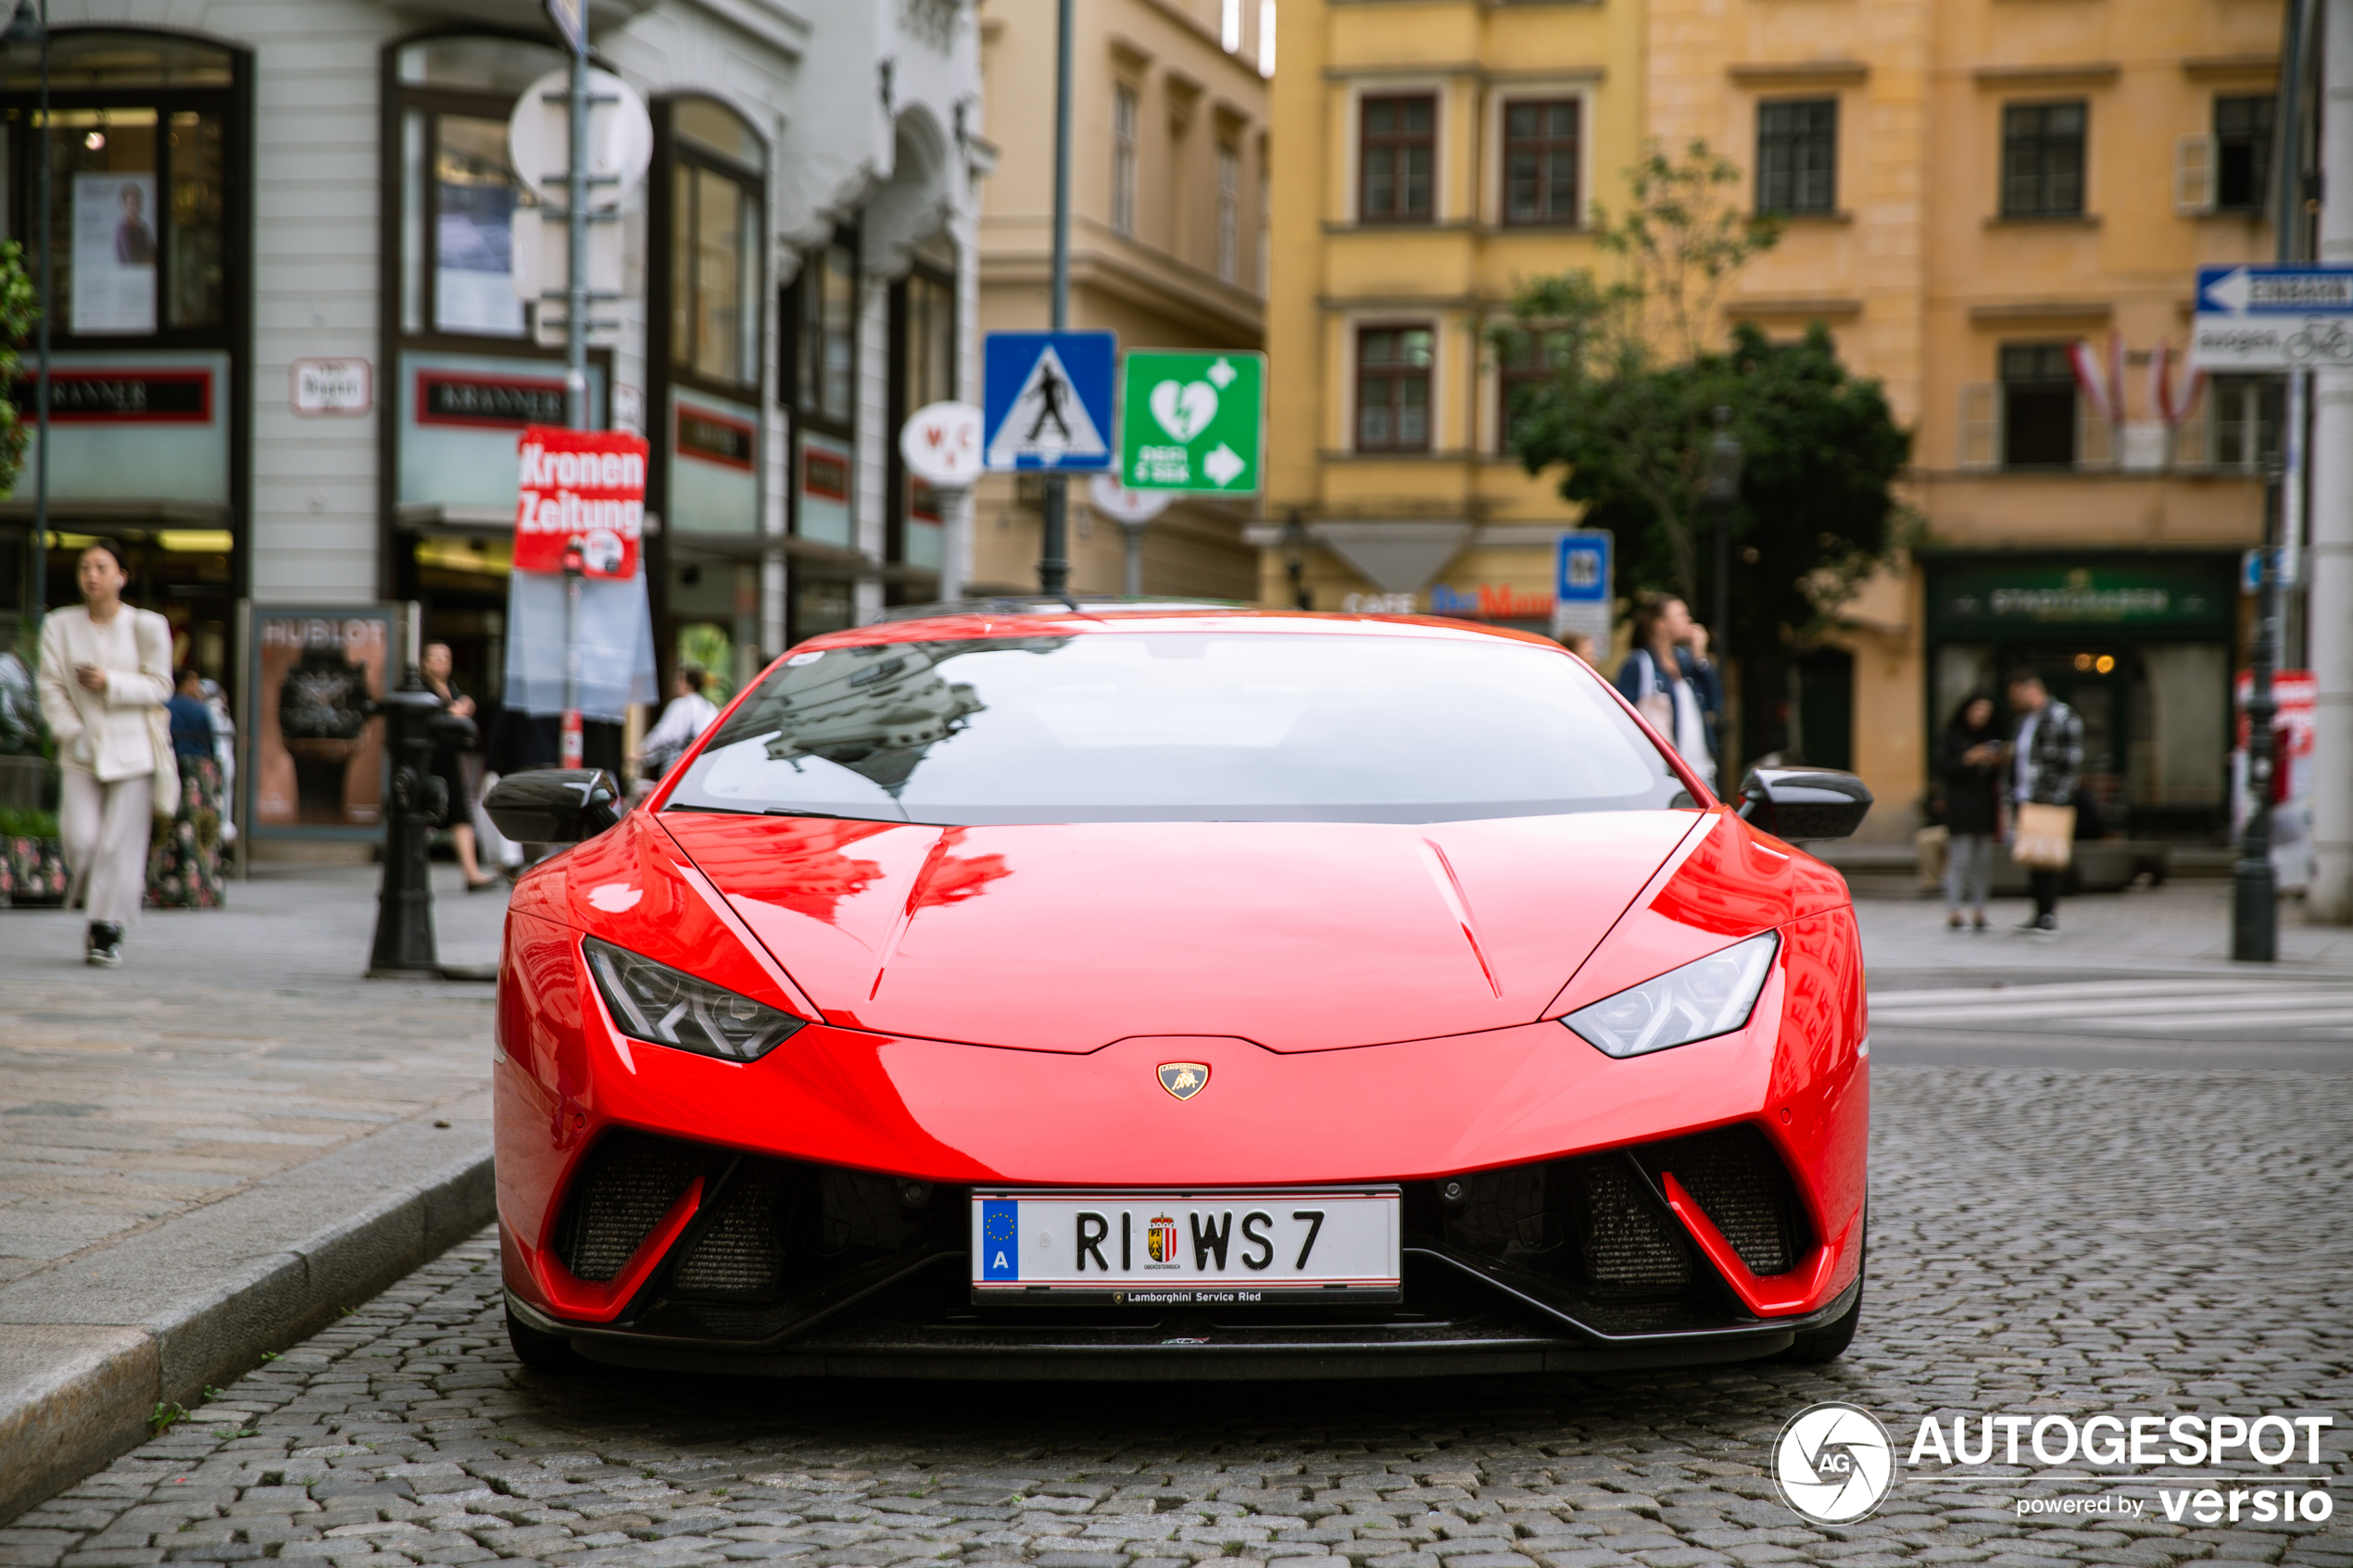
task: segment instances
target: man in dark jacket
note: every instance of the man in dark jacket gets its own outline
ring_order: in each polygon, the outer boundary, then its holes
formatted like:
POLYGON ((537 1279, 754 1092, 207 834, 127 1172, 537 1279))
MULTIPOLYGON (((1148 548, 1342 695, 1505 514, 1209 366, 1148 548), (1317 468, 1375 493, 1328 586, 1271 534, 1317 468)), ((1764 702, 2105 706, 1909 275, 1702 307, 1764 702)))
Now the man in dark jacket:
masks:
MULTIPOLYGON (((2083 761, 2082 723, 2074 709, 2051 697, 2036 671, 2023 667, 2010 674, 2007 696, 2017 725, 2008 752, 2013 802, 2055 806, 2073 806, 2083 761)), ((2030 879, 2036 912, 2018 929, 2041 934, 2057 933, 2056 908, 2063 872, 2057 869, 2030 868, 2030 879)))

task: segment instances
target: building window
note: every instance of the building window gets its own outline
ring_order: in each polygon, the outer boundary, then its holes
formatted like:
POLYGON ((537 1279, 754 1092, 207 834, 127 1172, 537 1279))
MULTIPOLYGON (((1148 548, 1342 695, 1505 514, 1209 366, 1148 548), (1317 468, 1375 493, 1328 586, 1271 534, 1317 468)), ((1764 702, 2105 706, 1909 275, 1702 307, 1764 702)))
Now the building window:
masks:
POLYGON ((2276 108, 2274 95, 2219 96, 2214 100, 2215 209, 2221 211, 2260 212, 2266 205, 2276 108))
POLYGON ((2006 106, 2004 115, 2002 214, 2011 218, 2077 216, 2084 211, 2084 149, 2088 108, 2082 101, 2006 106))
MULTIPOLYGON (((956 395, 955 254, 944 242, 928 245, 909 276, 893 289, 891 328, 895 358, 889 427, 898 430, 918 409, 956 395)), ((942 564, 944 545, 942 498, 926 482, 909 471, 895 450, 891 455, 890 481, 896 500, 886 536, 886 560, 936 572, 942 564)), ((895 602, 907 602, 904 584, 891 584, 886 593, 895 602)), ((917 592, 912 599, 932 596, 917 592)))
POLYGON ((1998 353, 2002 408, 2002 463, 2005 468, 2072 467, 2077 456, 2077 388, 2066 344, 2004 345, 1998 353))
POLYGON ((525 304, 515 293, 512 273, 514 223, 535 202, 507 159, 507 124, 514 99, 530 82, 563 62, 553 48, 517 40, 460 36, 427 40, 399 47, 393 62, 400 153, 398 315, 403 334, 521 340, 529 330, 525 304))
POLYGON ((764 149, 733 113, 709 101, 688 99, 671 104, 674 169, 672 188, 671 353, 673 370, 704 381, 741 388, 759 382, 761 215, 761 188, 764 149))
POLYGON ((2217 467, 2262 471, 2277 458, 2284 386, 2278 378, 2268 376, 2224 375, 2212 378, 2207 395, 2211 462, 2217 467))
POLYGON ((1239 149, 1229 144, 1220 144, 1217 152, 1217 197, 1216 272, 1221 281, 1238 282, 1239 257, 1239 149))
POLYGON ((1123 83, 1114 88, 1112 185, 1112 222, 1117 232, 1133 237, 1136 231, 1139 107, 1139 95, 1134 88, 1123 83))
POLYGON ((1356 397, 1357 449, 1365 451, 1426 451, 1430 447, 1429 385, 1433 334, 1428 328, 1385 327, 1359 331, 1356 397))
POLYGON ((1360 174, 1360 220, 1366 222, 1426 222, 1431 219, 1436 99, 1427 95, 1366 97, 1361 107, 1360 174))
POLYGON ((1549 101, 1512 102, 1504 107, 1504 220, 1514 224, 1573 224, 1580 221, 1579 101, 1574 97, 1549 101))
POLYGON ((1760 212, 1792 214, 1834 212, 1836 206, 1837 102, 1835 98, 1760 103, 1757 109, 1757 208, 1760 212))
POLYGON ((807 255, 794 287, 798 297, 795 314, 796 367, 791 379, 796 407, 804 420, 848 429, 853 420, 856 375, 857 244, 854 235, 844 232, 830 244, 807 255))
POLYGON ((1552 382, 1572 362, 1573 340, 1568 332, 1525 330, 1512 333, 1498 356, 1497 453, 1507 456, 1513 451, 1511 433, 1531 390, 1552 382))

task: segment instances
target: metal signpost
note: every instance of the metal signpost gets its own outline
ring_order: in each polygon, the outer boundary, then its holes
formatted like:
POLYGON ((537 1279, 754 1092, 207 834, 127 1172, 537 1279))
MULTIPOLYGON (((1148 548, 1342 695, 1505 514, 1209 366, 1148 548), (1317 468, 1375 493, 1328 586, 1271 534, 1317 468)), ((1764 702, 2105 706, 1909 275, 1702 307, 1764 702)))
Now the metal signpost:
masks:
POLYGON ((2353 369, 2353 266, 2286 262, 2200 269, 2197 276, 2190 358, 2196 371, 2285 372, 2291 421, 2284 465, 2273 468, 2266 495, 2266 544, 2259 553, 2259 604, 2250 658, 2248 775, 2249 809, 2234 870, 2233 958, 2248 961, 2273 961, 2276 957, 2275 887, 2270 858, 2271 776, 2277 762, 2272 727, 2276 706, 2271 683, 2279 655, 2280 598, 2290 571, 2300 571, 2300 531, 2305 458, 2300 428, 2313 369, 2353 369))
POLYGON ((1259 488, 1264 422, 1265 356, 1253 353, 1130 351, 1124 369, 1119 478, 1129 489, 1252 494, 1259 488))
POLYGON ((1130 597, 1142 596, 1143 544, 1151 522, 1175 503, 1176 496, 1168 492, 1126 489, 1113 474, 1100 473, 1089 480, 1089 501, 1097 511, 1115 522, 1122 531, 1125 549, 1123 592, 1130 597))

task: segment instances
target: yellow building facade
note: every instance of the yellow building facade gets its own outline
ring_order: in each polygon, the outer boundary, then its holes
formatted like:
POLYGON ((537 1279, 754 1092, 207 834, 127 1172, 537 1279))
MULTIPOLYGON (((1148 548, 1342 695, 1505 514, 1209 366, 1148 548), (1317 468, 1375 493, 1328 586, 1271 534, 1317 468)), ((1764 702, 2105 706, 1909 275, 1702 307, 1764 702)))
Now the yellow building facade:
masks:
POLYGON ((2087 788, 2110 827, 2140 836, 2195 836, 2221 826, 2227 808, 2228 683, 2244 642, 2236 562, 2263 535, 2262 465, 2277 440, 2277 395, 2256 380, 2216 380, 2186 408, 2181 370, 2196 267, 2266 259, 2276 252, 2266 211, 2281 6, 2270 0, 1650 0, 1648 70, 1651 132, 1670 143, 1703 136, 1750 170, 1751 200, 1788 216, 1781 244, 1738 276, 1725 312, 1781 336, 1823 320, 1853 371, 1880 379, 1916 444, 1907 496, 1926 523, 1922 549, 1845 608, 1845 630, 1800 664, 1791 733, 1814 760, 1856 766, 1882 800, 1871 831, 1892 836, 1916 826, 1935 734, 1969 691, 1996 689, 2008 667, 2031 662, 2087 721, 2087 788), (2175 368, 2162 394, 2151 380, 2158 354, 2175 368), (2092 373, 2079 376, 2069 350, 2081 343, 2092 373))
POLYGON ((1260 599, 1327 609, 1420 609, 1542 629, 1550 623, 1554 540, 1576 518, 1552 478, 1529 477, 1504 449, 1503 412, 1513 375, 1484 340, 1522 281, 1600 261, 1590 226, 1595 201, 1615 202, 1642 140, 1643 12, 1632 0, 1496 5, 1485 0, 1282 0, 1274 98, 1272 264, 1267 317, 1270 387, 1265 518, 1251 536, 1262 546, 1260 599))
MULTIPOLYGON (((1074 8, 1070 329, 1114 331, 1119 350, 1166 348, 1259 349, 1263 346, 1268 157, 1267 70, 1273 64, 1261 0, 1091 0, 1074 8)), ((997 167, 982 191, 977 324, 981 332, 1040 332, 1050 327, 1056 0, 983 0, 978 7, 987 137, 997 146, 997 167)), ((1247 502, 1189 496, 1151 522, 1145 538, 1142 589, 1151 594, 1249 599, 1257 589, 1257 556, 1243 535, 1255 509, 1247 502)), ((1035 480, 991 474, 975 490, 970 593, 1037 592, 1042 490, 1035 480)), ((1123 585, 1124 541, 1118 527, 1093 512, 1083 476, 1070 481, 1069 587, 1078 594, 1117 593, 1123 585)))

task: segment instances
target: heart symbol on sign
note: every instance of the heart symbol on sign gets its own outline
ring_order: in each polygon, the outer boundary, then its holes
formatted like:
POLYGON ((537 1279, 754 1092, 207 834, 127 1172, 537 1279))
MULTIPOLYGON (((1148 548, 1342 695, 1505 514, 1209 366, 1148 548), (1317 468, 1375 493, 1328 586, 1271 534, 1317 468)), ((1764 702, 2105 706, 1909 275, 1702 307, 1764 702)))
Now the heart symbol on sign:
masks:
POLYGON ((1214 417, 1219 403, 1216 390, 1202 381, 1181 384, 1172 379, 1154 385, 1148 400, 1154 418, 1178 443, 1188 443, 1202 433, 1214 417))

